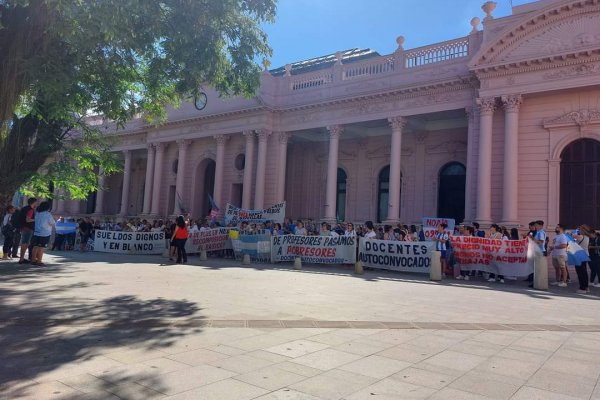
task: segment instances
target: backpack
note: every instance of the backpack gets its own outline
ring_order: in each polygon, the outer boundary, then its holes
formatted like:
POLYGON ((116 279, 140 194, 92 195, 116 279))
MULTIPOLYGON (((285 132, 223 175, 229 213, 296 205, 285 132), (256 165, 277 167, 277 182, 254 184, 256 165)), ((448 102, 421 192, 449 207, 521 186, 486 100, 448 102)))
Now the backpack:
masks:
POLYGON ((18 230, 25 226, 26 218, 25 211, 22 209, 19 210, 14 212, 11 217, 10 222, 14 229, 18 230))

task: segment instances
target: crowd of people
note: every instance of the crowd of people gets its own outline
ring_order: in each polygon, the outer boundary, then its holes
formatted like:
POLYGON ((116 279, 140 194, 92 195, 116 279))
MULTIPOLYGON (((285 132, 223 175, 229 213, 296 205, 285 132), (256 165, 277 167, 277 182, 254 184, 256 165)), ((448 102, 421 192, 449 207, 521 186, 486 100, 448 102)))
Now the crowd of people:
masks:
MULTIPOLYGON (((54 233, 51 250, 75 250, 76 238, 79 238, 79 251, 86 252, 96 230, 132 232, 164 232, 166 238, 170 240, 170 259, 177 257, 177 263, 187 263, 185 244, 190 232, 200 232, 221 226, 218 221, 207 219, 193 219, 180 216, 173 220, 133 218, 119 223, 108 218, 103 221, 86 217, 75 220, 63 217, 57 219, 58 224, 71 224, 72 230, 67 231, 55 229, 56 223, 50 212, 51 204, 47 201, 40 202, 32 197, 21 210, 9 205, 2 220, 3 248, 2 260, 17 259, 19 264, 29 263, 39 266, 44 266, 42 259, 54 233)), ((431 239, 440 253, 443 273, 464 280, 482 277, 491 282, 504 283, 505 277, 501 275, 487 274, 480 271, 463 271, 455 264, 449 235, 470 236, 493 239, 518 240, 529 237, 535 242, 544 255, 550 255, 555 272, 555 280, 550 284, 565 287, 570 281, 568 265, 574 266, 579 280, 579 293, 588 293, 590 286, 600 287, 600 233, 586 225, 582 225, 572 232, 566 232, 562 224, 555 227, 556 234, 550 243, 542 220, 530 222, 528 232, 520 233, 518 229, 492 224, 486 233, 477 222, 459 225, 450 233, 446 224, 440 224, 436 233, 431 239), (569 242, 576 242, 588 257, 584 261, 572 260, 567 251, 569 242)), ((287 217, 282 224, 269 222, 257 223, 242 221, 236 225, 231 224, 225 225, 241 234, 266 233, 273 235, 334 236, 345 236, 394 241, 426 241, 425 230, 414 225, 376 225, 371 221, 356 225, 348 221, 332 224, 310 220, 293 220, 287 217)))

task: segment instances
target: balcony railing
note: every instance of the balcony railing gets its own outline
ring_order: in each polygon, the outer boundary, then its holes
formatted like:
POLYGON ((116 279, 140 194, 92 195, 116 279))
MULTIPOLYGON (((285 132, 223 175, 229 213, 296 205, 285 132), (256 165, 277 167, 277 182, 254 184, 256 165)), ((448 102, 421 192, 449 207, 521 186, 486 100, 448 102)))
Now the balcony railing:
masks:
POLYGON ((290 84, 290 89, 293 91, 311 88, 322 86, 330 83, 334 80, 331 71, 325 71, 317 74, 313 74, 299 75, 292 80, 290 84))
POLYGON ((360 63, 353 63, 344 67, 342 80, 348 80, 364 77, 382 74, 390 72, 394 70, 394 58, 389 56, 385 57, 379 57, 375 59, 370 59, 360 63))
POLYGON ((463 38, 423 47, 404 52, 405 68, 412 68, 446 61, 469 56, 469 37, 463 38))

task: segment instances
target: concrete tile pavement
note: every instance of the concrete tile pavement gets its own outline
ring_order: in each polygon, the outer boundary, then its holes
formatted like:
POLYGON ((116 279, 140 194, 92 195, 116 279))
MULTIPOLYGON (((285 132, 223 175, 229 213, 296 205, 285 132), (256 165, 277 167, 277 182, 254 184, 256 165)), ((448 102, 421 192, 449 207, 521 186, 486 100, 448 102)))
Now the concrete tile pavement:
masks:
POLYGON ((424 281, 361 278, 331 274, 237 268, 161 267, 146 263, 128 264, 95 261, 89 264, 75 263, 41 270, 0 270, 0 292, 4 305, 0 311, 0 343, 5 361, 0 366, 0 399, 152 399, 245 399, 290 400, 387 398, 400 399, 600 399, 600 314, 596 300, 553 293, 525 294, 526 287, 509 287, 506 292, 460 286, 433 285, 424 281), (482 303, 492 311, 501 310, 505 321, 495 321, 486 313, 472 313, 482 320, 460 321, 453 307, 472 300, 472 291, 479 293, 477 309, 482 303), (431 297, 434 288, 448 294, 446 309, 437 310, 440 300, 431 297), (310 284, 317 290, 329 288, 334 297, 310 296, 310 284), (410 324, 405 318, 413 304, 418 304, 410 324), (573 307, 583 307, 577 315, 568 314, 573 307), (398 293, 416 296, 397 300, 398 293), (315 313, 306 317, 305 304, 315 313), (530 321, 522 321, 523 312, 531 316, 530 321), (374 314, 391 318, 375 320, 374 314), (558 324, 550 323, 563 314, 558 324), (504 308, 494 302, 504 300, 504 308))

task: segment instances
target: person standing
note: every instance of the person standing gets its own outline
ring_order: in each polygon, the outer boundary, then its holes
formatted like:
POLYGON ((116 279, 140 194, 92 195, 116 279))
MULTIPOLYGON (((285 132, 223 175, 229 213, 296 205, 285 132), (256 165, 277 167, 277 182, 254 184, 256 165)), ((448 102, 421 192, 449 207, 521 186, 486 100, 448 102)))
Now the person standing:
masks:
POLYGON ((367 239, 376 239, 377 237, 377 235, 375 231, 374 230, 374 225, 372 221, 366 221, 365 224, 367 231, 364 235, 364 238, 367 239))
POLYGON ((590 239, 588 248, 590 257, 590 274, 589 285, 596 287, 600 287, 600 234, 593 229, 590 229, 588 235, 590 239), (598 281, 597 283, 593 282, 597 279, 598 281))
MULTIPOLYGON (((575 269, 578 277, 579 289, 576 293, 584 294, 589 292, 589 277, 587 271, 589 261, 582 261, 579 265, 575 265, 575 269)), ((585 252, 585 253, 589 258, 589 227, 586 225, 582 225, 577 229, 573 235, 573 238, 577 243, 585 252)))
MULTIPOLYGON (((19 264, 23 264, 31 262, 34 258, 30 257, 32 260, 25 260, 25 254, 31 243, 35 227, 35 209, 37 208, 38 202, 36 198, 28 198, 28 205, 24 207, 20 212, 19 219, 21 227, 21 243, 19 264)), ((30 250, 30 255, 32 255, 30 250)))
POLYGON ((344 235, 346 237, 356 237, 357 235, 355 229, 354 231, 354 226, 352 223, 348 223, 345 230, 344 235))
POLYGON ((87 249, 87 245, 92 233, 93 227, 92 223, 86 218, 83 218, 79 224, 80 242, 80 252, 85 252, 87 249))
MULTIPOLYGON (((490 233, 489 238, 492 239, 496 240, 500 240, 504 239, 503 229, 498 225, 496 224, 492 224, 490 228, 490 233)), ((496 274, 490 272, 488 282, 494 282, 498 279, 500 283, 504 283, 504 276, 499 274, 497 278, 496 279, 496 274)))
POLYGON ((185 249, 185 245, 188 238, 188 231, 184 217, 181 215, 177 217, 175 230, 173 234, 172 241, 174 241, 176 246, 177 252, 177 258, 176 263, 179 264, 183 263, 187 263, 187 254, 185 249))
POLYGON ((293 232, 294 235, 305 236, 307 235, 307 231, 305 227, 303 222, 300 220, 298 220, 294 231, 293 232))
POLYGON ((40 266, 44 266, 42 261, 44 250, 47 246, 49 242, 53 227, 56 225, 53 217, 50 212, 50 202, 44 200, 37 209, 35 217, 35 223, 34 234, 31 243, 33 246, 32 265, 40 266))
POLYGON ((567 276, 566 269, 568 240, 564 233, 564 229, 562 225, 558 224, 555 230, 556 235, 550 248, 552 259, 552 263, 555 269, 556 281, 550 284, 562 287, 567 287, 567 276))
POLYGON ((441 268, 443 273, 449 273, 448 269, 447 260, 447 243, 449 239, 448 233, 446 232, 447 224, 443 223, 437 226, 438 231, 433 239, 436 243, 436 251, 440 251, 441 255, 441 268))
POLYGON ((7 260, 12 258, 12 252, 14 233, 15 229, 11 222, 11 218, 15 211, 15 206, 9 205, 6 209, 6 213, 3 219, 2 224, 1 231, 4 237, 3 252, 2 260, 7 260))

